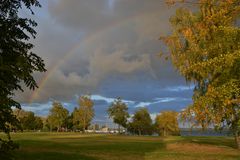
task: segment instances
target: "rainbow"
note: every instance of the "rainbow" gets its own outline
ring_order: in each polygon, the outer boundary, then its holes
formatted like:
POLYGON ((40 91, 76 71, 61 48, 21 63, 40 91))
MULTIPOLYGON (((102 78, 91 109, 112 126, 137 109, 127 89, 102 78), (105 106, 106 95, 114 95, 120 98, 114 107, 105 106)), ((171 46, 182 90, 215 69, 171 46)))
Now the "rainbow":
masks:
POLYGON ((65 61, 74 55, 75 51, 83 46, 86 46, 91 45, 91 41, 92 42, 106 33, 118 27, 122 26, 131 22, 135 19, 140 18, 147 15, 153 14, 158 12, 158 10, 154 10, 150 12, 146 14, 147 13, 137 14, 139 15, 134 15, 125 19, 119 21, 111 24, 108 26, 93 33, 89 35, 84 39, 81 40, 70 49, 57 63, 50 68, 48 70, 40 81, 38 86, 40 86, 30 95, 29 102, 29 103, 33 103, 34 100, 38 98, 40 92, 47 82, 51 74, 55 72, 64 62, 65 61))

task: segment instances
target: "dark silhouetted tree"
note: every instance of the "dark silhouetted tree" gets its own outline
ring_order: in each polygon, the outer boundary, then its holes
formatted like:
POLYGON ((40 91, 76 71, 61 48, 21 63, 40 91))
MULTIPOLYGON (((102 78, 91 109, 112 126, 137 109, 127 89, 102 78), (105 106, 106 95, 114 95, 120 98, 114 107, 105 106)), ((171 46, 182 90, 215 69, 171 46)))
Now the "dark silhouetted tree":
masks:
POLYGON ((31 89, 35 89, 37 86, 36 82, 32 76, 33 72, 37 71, 41 72, 45 71, 43 60, 30 50, 35 46, 28 42, 31 37, 35 39, 36 32, 33 27, 38 26, 36 22, 30 19, 21 17, 19 15, 19 10, 25 7, 33 14, 32 8, 33 6, 40 7, 39 1, 35 0, 1 0, 0 3, 0 130, 1 130, 8 134, 8 140, 0 139, 0 159, 9 159, 12 157, 7 155, 8 151, 14 149, 16 146, 11 140, 9 133, 10 127, 17 124, 17 120, 12 111, 12 107, 20 108, 21 107, 19 103, 13 99, 14 92, 18 90, 23 91, 22 85, 24 84, 31 89))
POLYGON ((35 116, 35 114, 34 113, 30 111, 26 111, 22 109, 15 109, 13 112, 14 114, 17 118, 20 123, 19 126, 21 130, 39 130, 43 129, 43 121, 41 117, 35 116))

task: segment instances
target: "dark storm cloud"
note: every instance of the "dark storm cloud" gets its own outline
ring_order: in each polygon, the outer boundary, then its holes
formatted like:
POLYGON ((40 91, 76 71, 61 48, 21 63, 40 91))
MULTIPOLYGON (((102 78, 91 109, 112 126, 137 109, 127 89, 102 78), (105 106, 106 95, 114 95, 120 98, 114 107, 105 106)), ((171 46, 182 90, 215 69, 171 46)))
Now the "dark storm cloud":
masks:
POLYGON ((110 24, 110 23, 114 23, 130 17, 136 16, 140 14, 145 14, 153 11, 154 10, 159 10, 164 9, 162 10, 166 11, 161 13, 166 15, 167 10, 164 8, 168 8, 163 1, 153 0, 148 1, 144 0, 130 0, 132 1, 126 0, 87 0, 89 1, 83 0, 59 0, 55 1, 50 1, 49 6, 49 10, 50 14, 55 21, 65 26, 78 30, 82 30, 86 31, 93 30, 104 27, 110 24))
POLYGON ((46 74, 36 74, 35 76, 40 85, 39 91, 32 96, 33 93, 27 90, 26 92, 17 94, 16 98, 23 103, 24 109, 32 110, 41 115, 46 115, 51 105, 52 100, 57 100, 62 102, 71 111, 77 104, 77 96, 88 93, 92 94, 95 102, 96 120, 107 120, 106 114, 106 110, 109 105, 115 98, 122 97, 129 106, 130 113, 134 113, 137 108, 141 106, 145 106, 149 109, 153 116, 161 110, 172 109, 179 111, 191 102, 192 86, 186 85, 185 81, 172 66, 171 62, 161 59, 158 55, 161 50, 167 50, 158 39, 162 35, 166 35, 170 32, 169 17, 174 14, 175 9, 167 7, 162 0, 51 0, 43 4, 43 9, 38 9, 35 17, 39 25, 37 29, 38 34, 37 39, 32 41, 36 46, 34 51, 45 60, 48 71, 46 74), (44 77, 46 83, 40 83, 44 77), (27 104, 31 100, 33 104, 27 104))

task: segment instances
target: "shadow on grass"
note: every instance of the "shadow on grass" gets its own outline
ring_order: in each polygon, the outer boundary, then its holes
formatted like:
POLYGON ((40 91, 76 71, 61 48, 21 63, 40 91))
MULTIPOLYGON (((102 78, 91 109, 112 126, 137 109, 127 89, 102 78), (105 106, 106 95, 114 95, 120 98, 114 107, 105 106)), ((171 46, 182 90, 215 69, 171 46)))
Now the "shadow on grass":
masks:
MULTIPOLYGON (((50 134, 45 136, 34 134, 23 134, 15 136, 16 140, 20 145, 20 150, 16 151, 16 160, 87 160, 95 160, 99 159, 106 160, 117 160, 121 159, 128 160, 145 160, 143 159, 155 160, 169 157, 170 159, 174 159, 183 158, 190 159, 195 156, 196 160, 198 157, 207 158, 211 158, 215 156, 211 154, 207 154, 202 155, 197 153, 185 152, 181 147, 170 149, 166 147, 177 142, 191 143, 200 144, 207 144, 217 146, 225 146, 233 148, 235 147, 234 143, 234 139, 231 137, 169 137, 165 138, 161 137, 133 136, 115 136, 110 135, 96 136, 92 135, 90 136, 86 136, 74 134, 50 134), (26 138, 31 137, 30 140, 26 138)), ((222 159, 220 158, 226 159, 232 157, 234 159, 235 151, 230 151, 234 153, 233 157, 231 153, 224 155, 220 155, 216 158, 222 159)), ((191 146, 187 146, 191 148, 191 146)))
POLYGON ((233 137, 216 137, 206 136, 200 137, 188 136, 190 137, 186 136, 184 136, 182 137, 184 142, 188 142, 200 144, 206 144, 220 146, 225 146, 230 147, 236 149, 237 147, 236 145, 233 137))
POLYGON ((54 138, 40 139, 34 140, 18 139, 17 141, 20 145, 20 150, 16 152, 17 160, 51 160, 73 160, 84 159, 82 160, 107 159, 111 160, 114 159, 123 159, 140 160, 144 159, 144 155, 157 149, 163 149, 167 146, 163 142, 161 138, 142 137, 104 136, 96 136, 98 137, 91 136, 93 137, 78 138, 74 137, 74 138, 69 137, 59 138, 54 138))
POLYGON ((42 152, 38 153, 34 152, 17 152, 15 155, 16 160, 48 160, 98 160, 92 157, 87 156, 78 154, 67 153, 51 152, 42 152))

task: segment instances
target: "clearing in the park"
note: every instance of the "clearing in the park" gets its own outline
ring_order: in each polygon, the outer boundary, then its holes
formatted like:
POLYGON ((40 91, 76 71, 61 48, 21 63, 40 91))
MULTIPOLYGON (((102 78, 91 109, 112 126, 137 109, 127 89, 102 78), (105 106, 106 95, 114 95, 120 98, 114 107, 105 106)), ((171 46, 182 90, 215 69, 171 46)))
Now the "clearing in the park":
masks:
MULTIPOLYGON (((16 160, 160 160, 180 160, 178 159, 187 160, 236 160, 240 159, 240 152, 236 148, 233 137, 182 137, 178 136, 174 137, 164 137, 142 136, 135 136, 92 134, 68 133, 14 133, 12 136, 14 141, 20 144, 20 149, 15 151, 14 154, 16 160)), ((4 136, 2 133, 0 137, 4 136)))

